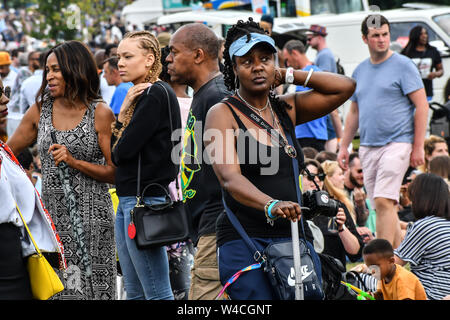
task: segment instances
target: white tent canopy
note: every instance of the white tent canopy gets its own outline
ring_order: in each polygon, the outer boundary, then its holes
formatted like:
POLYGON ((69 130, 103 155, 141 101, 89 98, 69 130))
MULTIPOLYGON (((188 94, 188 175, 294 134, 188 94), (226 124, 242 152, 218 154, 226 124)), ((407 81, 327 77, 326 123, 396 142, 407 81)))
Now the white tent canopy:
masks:
POLYGON ((139 25, 147 23, 155 22, 159 17, 163 15, 163 8, 161 0, 137 0, 131 4, 124 7, 122 11, 122 17, 126 22, 130 22, 133 24, 139 25))

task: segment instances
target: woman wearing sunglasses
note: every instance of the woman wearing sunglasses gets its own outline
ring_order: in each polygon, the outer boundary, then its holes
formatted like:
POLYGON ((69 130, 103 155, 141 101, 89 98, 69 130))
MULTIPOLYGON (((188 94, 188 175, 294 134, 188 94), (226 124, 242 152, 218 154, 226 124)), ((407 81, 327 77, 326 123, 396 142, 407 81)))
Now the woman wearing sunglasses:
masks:
POLYGON ((343 187, 343 178, 342 171, 336 161, 325 161, 322 165, 314 159, 306 159, 305 163, 307 171, 304 171, 302 180, 303 192, 318 190, 317 186, 322 190, 327 191, 332 199, 338 201, 340 207, 335 217, 331 218, 319 215, 312 220, 321 229, 324 239, 324 249, 322 253, 332 256, 341 261, 344 267, 346 264, 346 256, 350 261, 354 262, 360 259, 364 242, 358 233, 349 210, 353 210, 353 205, 346 196, 343 187))

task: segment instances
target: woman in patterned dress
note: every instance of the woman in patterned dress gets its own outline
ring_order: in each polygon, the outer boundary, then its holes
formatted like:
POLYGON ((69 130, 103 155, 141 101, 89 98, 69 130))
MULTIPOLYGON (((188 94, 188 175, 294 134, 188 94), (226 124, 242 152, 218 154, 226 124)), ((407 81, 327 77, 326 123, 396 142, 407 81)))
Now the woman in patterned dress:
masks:
POLYGON ((18 128, 8 142, 14 153, 18 154, 37 139, 39 153, 42 163, 42 174, 43 178, 42 193, 43 200, 54 221, 65 248, 68 267, 64 275, 65 290, 54 298, 58 299, 115 299, 116 266, 114 236, 114 217, 111 199, 108 193, 107 183, 114 183, 115 168, 111 161, 110 143, 111 125, 115 118, 111 110, 101 99, 99 92, 100 83, 93 55, 85 45, 77 41, 69 41, 54 47, 47 53, 42 85, 36 99, 36 103, 28 110, 18 128), (52 142, 52 133, 56 138, 57 143, 52 142))

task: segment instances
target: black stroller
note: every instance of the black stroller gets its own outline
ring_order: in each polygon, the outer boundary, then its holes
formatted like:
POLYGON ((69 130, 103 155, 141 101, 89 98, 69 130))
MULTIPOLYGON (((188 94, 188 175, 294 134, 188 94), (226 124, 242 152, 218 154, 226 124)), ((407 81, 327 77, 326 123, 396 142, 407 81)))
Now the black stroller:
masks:
POLYGON ((430 134, 433 135, 439 136, 445 139, 448 145, 450 145, 450 100, 443 105, 439 103, 435 102, 430 102, 430 108, 432 111, 432 116, 430 122, 430 134))

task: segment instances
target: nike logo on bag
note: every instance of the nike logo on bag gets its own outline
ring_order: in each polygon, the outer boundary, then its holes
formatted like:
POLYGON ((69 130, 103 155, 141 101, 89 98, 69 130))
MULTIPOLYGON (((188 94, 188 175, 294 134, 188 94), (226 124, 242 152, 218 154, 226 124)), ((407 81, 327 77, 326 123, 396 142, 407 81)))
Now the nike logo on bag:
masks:
MULTIPOLYGON (((290 273, 287 280, 288 281, 288 285, 292 287, 295 286, 295 271, 293 267, 291 267, 290 272, 290 273)), ((309 266, 305 265, 301 267, 303 269, 301 270, 302 276, 302 282, 307 278, 314 272, 312 271, 307 271, 308 267, 309 266)))

